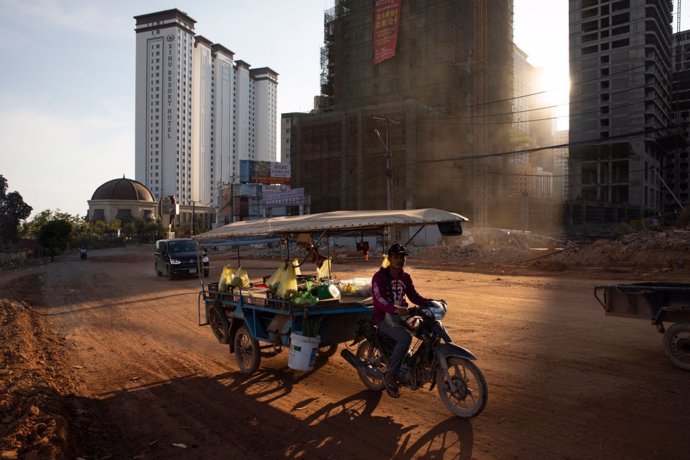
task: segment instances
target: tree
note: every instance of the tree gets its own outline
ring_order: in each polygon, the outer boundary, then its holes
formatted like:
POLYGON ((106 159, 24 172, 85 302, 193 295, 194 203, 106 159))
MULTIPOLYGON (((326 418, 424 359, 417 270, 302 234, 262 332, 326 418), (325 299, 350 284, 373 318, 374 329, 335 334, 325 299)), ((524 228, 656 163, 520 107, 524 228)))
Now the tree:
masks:
POLYGON ((26 221, 22 224, 20 232, 21 236, 28 238, 37 238, 42 227, 51 220, 65 220, 71 224, 73 233, 84 225, 84 219, 59 210, 57 210, 45 210, 35 214, 30 221, 26 221))
POLYGON ((162 224, 160 220, 150 222, 146 223, 144 227, 144 233, 146 236, 148 242, 152 242, 158 239, 163 239, 165 234, 165 229, 162 224))
POLYGON ((51 262, 53 262, 56 250, 65 249, 68 245, 72 229, 72 225, 66 220, 57 219, 55 220, 51 220, 41 227, 38 237, 38 241, 41 246, 50 250, 51 252, 51 262))
POLYGON ((8 184, 4 176, 0 175, 0 246, 5 246, 13 242, 17 239, 20 221, 27 218, 31 214, 32 208, 24 202, 22 197, 17 191, 13 192, 7 193, 8 184))

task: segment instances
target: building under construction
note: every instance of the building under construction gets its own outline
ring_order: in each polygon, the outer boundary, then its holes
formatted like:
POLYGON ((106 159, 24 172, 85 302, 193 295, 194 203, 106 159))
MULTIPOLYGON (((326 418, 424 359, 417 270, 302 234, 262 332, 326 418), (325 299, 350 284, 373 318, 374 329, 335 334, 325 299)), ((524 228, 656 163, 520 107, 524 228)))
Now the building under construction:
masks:
POLYGON ((668 0, 570 0, 569 14, 570 28, 570 49, 569 53, 571 86, 570 99, 570 195, 568 216, 569 224, 595 223, 606 224, 651 218, 655 221, 663 212, 664 188, 662 177, 664 165, 672 155, 675 142, 669 142, 675 134, 672 118, 672 2, 668 0))
POLYGON ((311 197, 311 211, 318 212, 345 209, 372 209, 437 207, 462 213, 479 225, 496 222, 491 211, 492 198, 503 196, 500 172, 508 156, 501 154, 510 150, 513 45, 512 2, 503 0, 336 0, 335 7, 325 13, 321 90, 312 113, 283 114, 284 122, 289 122, 289 150, 294 186, 303 188, 311 197))

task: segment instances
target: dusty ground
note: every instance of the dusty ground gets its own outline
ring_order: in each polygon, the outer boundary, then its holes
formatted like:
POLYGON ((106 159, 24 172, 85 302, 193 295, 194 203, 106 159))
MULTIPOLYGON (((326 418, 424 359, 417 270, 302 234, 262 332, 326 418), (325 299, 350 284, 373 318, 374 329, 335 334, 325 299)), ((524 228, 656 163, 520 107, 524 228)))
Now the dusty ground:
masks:
MULTIPOLYGON (((599 264, 532 264, 534 254, 516 261, 462 261, 476 273, 458 271, 458 255, 423 260, 419 253, 407 262, 421 293, 448 301, 451 311, 445 322, 455 341, 475 352, 489 384, 489 404, 480 416, 467 422, 451 416, 434 392, 404 390, 399 400, 365 390, 354 371, 339 355, 318 363, 314 372, 298 372, 287 368, 287 352, 263 360, 255 376, 241 375, 226 346, 217 343, 208 327, 197 327, 198 279, 169 281, 154 274, 151 245, 90 252, 87 262, 68 254, 51 263, 0 270, 0 297, 5 298, 0 305, 0 458, 135 458, 139 459, 238 458, 459 458, 688 459, 687 428, 690 424, 690 374, 674 367, 661 350, 661 337, 647 321, 606 317, 591 293, 595 284, 641 280, 689 280, 684 266, 654 266, 649 269, 617 262, 606 270, 599 264)), ((339 278, 369 277, 377 267, 375 261, 333 265, 339 278)), ((273 272, 277 262, 252 260, 244 263, 253 278, 273 272)), ((212 278, 228 260, 212 253, 212 278)))

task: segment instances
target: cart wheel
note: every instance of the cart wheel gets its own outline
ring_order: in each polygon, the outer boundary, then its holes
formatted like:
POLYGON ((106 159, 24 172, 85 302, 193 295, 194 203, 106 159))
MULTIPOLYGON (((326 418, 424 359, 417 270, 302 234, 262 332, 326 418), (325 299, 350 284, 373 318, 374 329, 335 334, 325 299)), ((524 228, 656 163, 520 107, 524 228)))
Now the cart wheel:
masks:
POLYGON ((237 330, 234 337, 234 350, 238 364, 242 373, 251 374, 258 369, 260 361, 259 344, 251 335, 245 325, 241 325, 237 330))
POLYGON ((215 303, 208 309, 208 321, 214 334, 220 343, 225 344, 229 343, 229 338, 228 334, 229 330, 229 323, 225 313, 219 304, 215 303))
POLYGON ((337 352, 338 348, 338 344, 333 344, 335 345, 325 345, 318 348, 317 352, 319 356, 324 358, 328 358, 332 356, 337 352))
POLYGON ((685 322, 683 323, 676 323, 666 330, 663 341, 664 349, 665 353, 669 356, 674 365, 684 370, 690 370, 690 323, 685 322))

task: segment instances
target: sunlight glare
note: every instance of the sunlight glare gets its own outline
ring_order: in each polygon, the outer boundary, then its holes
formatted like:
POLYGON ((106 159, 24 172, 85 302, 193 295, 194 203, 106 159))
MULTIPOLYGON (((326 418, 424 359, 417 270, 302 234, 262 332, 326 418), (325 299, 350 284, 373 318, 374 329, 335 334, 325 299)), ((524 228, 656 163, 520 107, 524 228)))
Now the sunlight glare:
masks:
POLYGON ((570 84, 567 69, 563 70, 546 67, 541 67, 539 74, 539 86, 544 93, 543 99, 546 106, 556 106, 554 110, 557 117, 557 130, 568 129, 569 92, 570 84))

